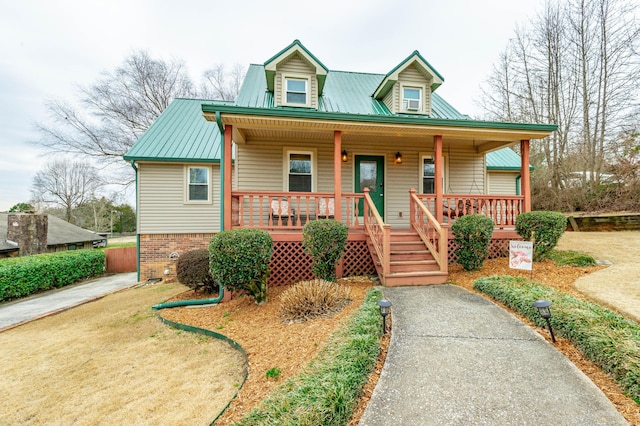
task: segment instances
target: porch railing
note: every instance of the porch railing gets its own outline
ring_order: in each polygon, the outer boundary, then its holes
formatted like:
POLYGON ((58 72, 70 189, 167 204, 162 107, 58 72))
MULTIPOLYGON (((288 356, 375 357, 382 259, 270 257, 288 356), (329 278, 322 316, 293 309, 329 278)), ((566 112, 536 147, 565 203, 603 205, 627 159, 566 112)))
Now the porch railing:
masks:
POLYGON ((410 225, 420 236, 425 245, 431 253, 434 259, 438 264, 441 272, 448 272, 448 229, 440 225, 433 215, 421 201, 417 195, 415 189, 410 189, 410 225))
MULTIPOLYGON (((487 216, 493 220, 496 228, 515 227, 515 222, 518 215, 524 212, 524 196, 495 195, 443 194, 443 215, 446 222, 450 222, 455 219, 464 215, 473 214, 481 214, 487 216)), ((427 208, 430 212, 435 212, 435 205, 436 199, 434 194, 416 194, 419 199, 427 208)))
POLYGON ((369 194, 369 189, 365 187, 364 192, 364 204, 363 202, 364 213, 363 217, 364 221, 364 227, 371 240, 374 249, 381 264, 382 272, 382 276, 387 277, 390 271, 391 225, 385 224, 376 208, 369 194))
POLYGON ((250 191, 232 191, 232 224, 233 228, 244 227, 249 227, 269 229, 300 229, 311 220, 326 218, 338 218, 350 228, 363 228, 362 212, 359 211, 359 202, 364 198, 364 194, 354 193, 342 193, 339 216, 337 213, 334 193, 326 192, 312 192, 250 191))

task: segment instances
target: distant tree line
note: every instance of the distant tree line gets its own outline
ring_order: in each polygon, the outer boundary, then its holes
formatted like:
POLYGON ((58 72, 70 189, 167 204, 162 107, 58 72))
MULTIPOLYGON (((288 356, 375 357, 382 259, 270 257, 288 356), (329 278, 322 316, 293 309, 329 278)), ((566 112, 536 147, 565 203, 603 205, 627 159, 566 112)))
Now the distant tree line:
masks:
POLYGON ((531 175, 534 208, 554 210, 640 210, 640 75, 640 26, 638 2, 630 0, 553 0, 546 2, 542 10, 528 25, 519 27, 494 66, 493 72, 483 90, 482 104, 489 119, 517 122, 552 123, 558 125, 558 130, 541 142, 532 144, 532 160, 535 170, 531 175))

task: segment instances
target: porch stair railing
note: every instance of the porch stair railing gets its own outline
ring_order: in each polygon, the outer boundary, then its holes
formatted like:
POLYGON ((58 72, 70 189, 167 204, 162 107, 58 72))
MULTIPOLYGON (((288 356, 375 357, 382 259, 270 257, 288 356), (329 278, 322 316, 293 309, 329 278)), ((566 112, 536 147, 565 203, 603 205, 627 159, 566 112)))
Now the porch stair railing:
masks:
MULTIPOLYGON (((424 228, 430 230, 433 224, 422 228, 413 227, 409 229, 391 230, 390 225, 385 224, 375 207, 369 195, 365 188, 364 219, 365 230, 368 236, 368 242, 377 271, 383 285, 387 286, 436 284, 446 282, 448 275, 447 270, 446 229, 437 227, 438 236, 424 236, 424 228), (434 247, 433 251, 429 246, 434 247)), ((429 216, 434 221, 433 217, 429 212, 429 216)), ((421 205, 418 199, 414 199, 421 205)), ((420 214, 415 216, 424 217, 420 214)))

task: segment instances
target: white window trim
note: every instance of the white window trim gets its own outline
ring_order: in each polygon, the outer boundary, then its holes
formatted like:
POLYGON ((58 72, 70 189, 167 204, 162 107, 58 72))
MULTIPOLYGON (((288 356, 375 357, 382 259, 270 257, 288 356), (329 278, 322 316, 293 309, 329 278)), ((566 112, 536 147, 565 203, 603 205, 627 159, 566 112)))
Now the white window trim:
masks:
POLYGON ((317 166, 316 162, 317 154, 317 149, 311 148, 283 147, 283 192, 289 192, 289 163, 291 154, 296 154, 311 155, 311 173, 312 177, 311 182, 311 192, 316 192, 317 184, 317 166))
POLYGON ((291 74, 282 74, 282 105, 286 106, 303 107, 311 107, 311 80, 310 76, 302 74, 291 74), (298 103, 287 103, 287 79, 304 80, 306 81, 306 104, 298 103))
POLYGON ((405 84, 401 84, 400 89, 400 103, 399 108, 401 112, 405 113, 422 114, 424 110, 425 106, 425 100, 426 88, 424 85, 407 83, 405 84), (404 89, 416 89, 420 90, 420 105, 418 110, 409 110, 404 107, 404 89))
MULTIPOLYGON (((418 169, 419 183, 419 194, 423 194, 423 164, 425 158, 431 158, 435 160, 435 154, 432 152, 419 152, 419 159, 418 169)), ((446 188, 447 188, 446 184, 448 181, 448 163, 446 155, 443 154, 443 171, 442 184, 443 194, 447 194, 446 188)))
POLYGON ((205 165, 200 165, 193 164, 189 165, 184 165, 184 204, 212 204, 213 200, 212 193, 212 167, 205 165), (191 168, 200 168, 207 169, 207 187, 208 187, 206 200, 189 200, 190 172, 191 168))

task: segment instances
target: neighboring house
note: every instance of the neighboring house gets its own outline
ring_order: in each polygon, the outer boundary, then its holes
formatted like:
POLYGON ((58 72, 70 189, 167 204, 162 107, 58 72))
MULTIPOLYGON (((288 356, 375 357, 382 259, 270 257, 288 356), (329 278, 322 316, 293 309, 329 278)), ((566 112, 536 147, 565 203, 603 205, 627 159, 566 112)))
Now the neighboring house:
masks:
MULTIPOLYGON (((519 155, 510 148, 504 148, 499 150, 487 153, 486 158, 486 190, 487 194, 505 195, 521 195, 521 159, 519 155)), ((533 170, 532 165, 528 169, 533 170)))
POLYGON ((69 223, 52 215, 32 213, 6 213, 0 213, 0 258, 61 251, 92 248, 105 242, 104 237, 69 223))
POLYGON ((175 260, 186 251, 207 246, 215 231, 244 227, 268 229, 274 240, 270 282, 285 283, 312 277, 308 259, 301 246, 303 224, 313 219, 330 217, 349 225, 349 244, 338 273, 346 274, 377 273, 384 285, 445 283, 452 244, 447 227, 463 214, 478 213, 487 215, 495 221, 494 251, 503 250, 505 242, 517 236, 513 230, 516 215, 531 208, 529 185, 529 140, 544 138, 556 129, 555 125, 477 121, 461 114, 435 92, 445 80, 416 50, 386 74, 331 71, 297 40, 263 63, 251 65, 235 102, 176 99, 126 154, 137 174, 137 222, 140 256, 140 280, 175 274, 175 260), (490 182, 502 179, 486 168, 492 151, 520 144, 519 170, 510 170, 513 185, 511 193, 490 182), (520 174, 520 195, 516 192, 515 179, 520 174))

